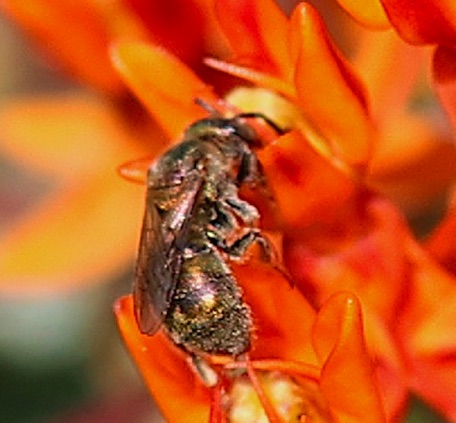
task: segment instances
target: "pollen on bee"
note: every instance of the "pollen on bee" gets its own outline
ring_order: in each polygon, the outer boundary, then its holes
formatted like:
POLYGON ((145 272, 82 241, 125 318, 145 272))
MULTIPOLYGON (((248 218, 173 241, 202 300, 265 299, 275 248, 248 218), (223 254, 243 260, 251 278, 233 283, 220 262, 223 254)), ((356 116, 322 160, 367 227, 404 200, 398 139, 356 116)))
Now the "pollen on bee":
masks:
POLYGON ((200 297, 202 302, 207 306, 209 307, 213 306, 216 300, 216 297, 213 292, 206 292, 200 297))

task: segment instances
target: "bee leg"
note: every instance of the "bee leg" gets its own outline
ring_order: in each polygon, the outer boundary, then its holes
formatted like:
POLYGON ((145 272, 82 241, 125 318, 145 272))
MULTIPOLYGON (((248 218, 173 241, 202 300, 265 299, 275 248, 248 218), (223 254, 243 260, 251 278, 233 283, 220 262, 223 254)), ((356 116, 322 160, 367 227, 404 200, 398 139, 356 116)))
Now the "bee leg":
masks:
POLYGON ((271 264, 273 268, 282 274, 287 279, 291 286, 295 285, 289 273, 280 262, 276 250, 267 238, 263 236, 259 230, 255 229, 249 231, 232 244, 221 249, 233 260, 237 260, 242 259, 246 251, 253 243, 257 243, 261 249, 261 259, 266 262, 271 264))
POLYGON ((253 243, 257 243, 261 249, 261 257, 263 261, 273 263, 278 261, 276 252, 272 245, 267 238, 262 235, 259 229, 251 229, 242 236, 235 241, 230 245, 226 245, 223 249, 225 253, 227 253, 232 260, 238 260, 242 258, 245 254, 247 250, 253 243))
POLYGON ((269 200, 270 202, 275 203, 273 192, 270 187, 264 174, 263 168, 256 155, 252 151, 248 150, 243 153, 240 166, 237 177, 238 184, 247 184, 249 187, 258 189, 263 197, 269 200))
POLYGON ((188 362, 191 368, 198 376, 201 380, 204 385, 208 387, 214 387, 219 381, 218 375, 215 371, 203 358, 198 356, 194 354, 190 354, 188 358, 188 362))
POLYGON ((211 220, 210 225, 217 231, 219 239, 223 239, 227 236, 225 235, 232 232, 239 226, 235 216, 230 207, 229 207, 221 202, 214 204, 216 214, 215 218, 211 220))
POLYGON ((253 225, 257 223, 260 217, 259 213, 256 207, 245 201, 237 197, 230 197, 225 200, 226 207, 230 208, 230 211, 240 218, 244 224, 249 225, 253 225))
POLYGON ((282 128, 269 118, 265 115, 263 113, 255 112, 247 112, 245 113, 241 113, 237 115, 237 118, 252 118, 261 119, 267 124, 274 130, 276 131, 278 135, 282 135, 286 133, 287 131, 286 129, 282 128))
POLYGON ((247 147, 243 152, 236 180, 239 184, 248 183, 248 184, 257 185, 260 180, 266 181, 264 176, 262 167, 256 155, 247 147))

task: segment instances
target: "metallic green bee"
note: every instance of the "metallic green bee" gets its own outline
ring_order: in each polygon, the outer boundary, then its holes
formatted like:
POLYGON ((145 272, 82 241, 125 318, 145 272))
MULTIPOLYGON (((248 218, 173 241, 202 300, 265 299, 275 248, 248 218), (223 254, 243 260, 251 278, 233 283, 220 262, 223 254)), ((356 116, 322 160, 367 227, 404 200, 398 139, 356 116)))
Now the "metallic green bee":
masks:
POLYGON ((136 268, 136 279, 134 289, 135 312, 140 331, 151 336, 163 325, 173 342, 194 357, 206 354, 236 356, 250 350, 252 326, 251 308, 242 300, 242 293, 229 265, 230 260, 241 260, 251 243, 258 243, 267 259, 271 259, 271 245, 258 229, 259 212, 253 205, 239 198, 238 191, 243 184, 264 187, 265 181, 261 166, 251 147, 262 145, 258 136, 247 119, 261 118, 281 134, 281 129, 263 115, 253 113, 238 115, 232 118, 211 117, 197 121, 187 129, 181 142, 163 155, 148 171, 146 207, 136 268))

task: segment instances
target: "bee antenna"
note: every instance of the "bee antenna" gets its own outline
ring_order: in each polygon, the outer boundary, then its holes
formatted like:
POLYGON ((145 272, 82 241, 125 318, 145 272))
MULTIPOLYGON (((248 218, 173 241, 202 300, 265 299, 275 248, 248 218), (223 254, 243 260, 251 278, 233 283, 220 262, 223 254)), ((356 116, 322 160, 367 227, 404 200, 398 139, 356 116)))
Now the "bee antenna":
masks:
POLYGON ((262 113, 252 112, 248 112, 244 113, 241 113, 237 115, 237 117, 242 118, 252 118, 261 119, 275 131, 278 135, 282 135, 286 133, 287 132, 286 130, 282 128, 262 113))
POLYGON ((194 100, 195 103, 202 108, 207 111, 210 115, 215 116, 220 116, 220 113, 210 104, 204 100, 198 97, 197 96, 194 100))

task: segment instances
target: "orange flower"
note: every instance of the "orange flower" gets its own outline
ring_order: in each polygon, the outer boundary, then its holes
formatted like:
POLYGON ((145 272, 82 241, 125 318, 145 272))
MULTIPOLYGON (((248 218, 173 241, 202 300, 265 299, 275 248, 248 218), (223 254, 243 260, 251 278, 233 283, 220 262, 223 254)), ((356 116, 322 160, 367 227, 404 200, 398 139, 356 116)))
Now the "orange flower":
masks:
MULTIPOLYGON (((163 333, 150 337, 140 334, 134 316, 131 296, 119 300, 115 308, 119 326, 125 341, 142 373, 149 388, 168 422, 178 421, 199 422, 220 420, 225 413, 235 422, 237 412, 252 413, 241 421, 254 421, 255 411, 240 403, 242 397, 236 389, 245 377, 229 370, 243 369, 248 371, 254 385, 256 376, 268 387, 263 375, 274 374, 276 390, 280 389, 279 382, 290 383, 284 375, 293 376, 299 396, 295 417, 304 416, 318 422, 385 422, 372 374, 370 359, 365 350, 359 304, 354 297, 342 293, 328 301, 316 317, 303 298, 287 286, 287 282, 266 268, 260 269, 256 268, 250 280, 243 283, 247 300, 255 310, 258 322, 256 343, 249 363, 229 361, 223 364, 213 364, 214 368, 229 381, 228 385, 207 388, 189 367, 184 354, 175 347, 163 333), (223 409, 217 397, 219 389, 225 390, 232 407, 228 410, 223 409), (264 304, 267 293, 274 299, 273 304, 264 304), (270 355, 279 358, 273 360, 263 359, 270 355), (254 284, 253 280, 262 282, 254 284)), ((290 421, 291 417, 290 410, 268 414, 270 421, 290 421)), ((277 407, 290 407, 291 397, 277 401, 269 391, 270 400, 266 397, 266 402, 278 401, 277 407)), ((264 394, 261 387, 256 387, 258 396, 264 394)))
POLYGON ((455 22, 456 14, 456 8, 454 3, 450 0, 437 1, 409 0, 371 0, 361 3, 351 0, 338 0, 338 3, 346 9, 351 15, 355 17, 363 24, 373 27, 384 28, 388 27, 388 19, 403 38, 408 42, 415 44, 430 43, 448 45, 454 44, 456 40, 456 26, 455 22))
MULTIPOLYGON (((264 112, 289 132, 276 139, 267 139, 258 154, 280 211, 278 220, 268 208, 262 209, 263 225, 283 232, 285 261, 296 282, 294 289, 272 268, 254 261, 234 269, 256 320, 256 337, 248 357, 235 362, 207 358, 220 378, 214 390, 203 386, 187 366, 184 355, 161 334, 151 338, 140 334, 134 320, 130 298, 121 299, 116 308, 119 324, 127 344, 168 420, 181 421, 180 409, 189 410, 185 421, 221 421, 239 409, 245 386, 252 386, 269 421, 279 421, 281 400, 271 393, 279 382, 295 393, 291 408, 317 422, 384 422, 383 406, 390 422, 401 420, 410 390, 416 392, 449 418, 456 419, 453 384, 455 340, 451 327, 453 307, 440 307, 455 301, 454 278, 433 261, 416 241, 398 211, 374 189, 390 197, 408 211, 420 213, 428 202, 445 192, 454 180, 456 154, 447 131, 441 129, 441 117, 428 116, 411 108, 419 87, 428 82, 421 74, 431 52, 406 45, 393 33, 377 35, 357 27, 355 45, 347 44, 353 56, 348 60, 331 38, 319 13, 309 3, 301 3, 288 19, 272 0, 220 0, 184 3, 194 11, 191 30, 185 16, 174 16, 182 32, 153 13, 159 2, 124 1, 117 16, 101 3, 87 5, 88 25, 72 28, 66 7, 48 0, 30 14, 17 3, 7 3, 9 12, 27 25, 76 76, 111 93, 124 93, 125 87, 105 58, 109 47, 113 65, 126 85, 146 107, 170 138, 177 140, 185 127, 206 114, 193 100, 197 97, 228 113, 243 110, 264 112), (219 78, 209 77, 214 89, 209 88, 199 62, 205 53, 226 55, 225 38, 231 48, 230 62, 208 57, 206 64, 225 73, 219 78), (234 90, 221 102, 219 97, 231 83, 226 73, 249 82, 262 89, 234 90), (61 36, 67 24, 81 44, 61 36), (206 45, 200 45, 207 32, 221 27, 224 34, 213 33, 206 45), (101 61, 95 65, 84 59, 90 50, 101 61), (56 34, 45 25, 50 22, 62 31, 56 34), (231 401, 228 410, 222 405, 227 397, 231 401), (180 407, 173 405, 173 398, 179 398, 180 407), (200 10, 209 12, 207 21, 200 10), (178 50, 179 58, 169 53, 178 50), (361 307, 365 324, 361 324, 361 307)), ((453 103, 454 59, 453 24, 442 17, 455 9, 447 2, 425 6, 426 14, 407 1, 362 2, 339 1, 360 22, 371 28, 389 28, 389 19, 407 41, 440 43, 434 58, 434 76, 444 106, 453 103), (442 27, 434 29, 429 16, 442 20, 442 27)), ((120 154, 102 155, 91 169, 82 159, 75 183, 64 171, 64 181, 75 185, 92 169, 90 182, 103 179, 111 160, 146 150, 130 141, 132 132, 140 138, 156 134, 146 126, 134 131, 131 125, 125 134, 119 128, 120 154)), ((46 231, 27 257, 38 257, 34 266, 51 269, 69 258, 49 255, 49 240, 60 247, 66 239, 48 236, 46 231)), ((450 221, 429 241, 428 250, 447 264, 452 255, 448 240, 450 221)), ((111 202, 94 221, 135 234, 119 217, 111 202)), ((144 179, 144 168, 150 160, 123 168, 137 173, 132 179, 144 179)), ((107 243, 110 249, 99 252, 111 262, 122 262, 112 253, 116 243, 107 243)), ((83 252, 88 244, 75 235, 74 249, 83 252)), ((69 153, 56 158, 71 163, 80 156, 69 153)), ((158 143, 147 146, 156 154, 165 147, 158 143)), ((94 189, 92 199, 101 198, 102 189, 94 189)), ((78 277, 79 257, 71 268, 78 277)), ((63 233, 76 226, 71 218, 63 233)), ((83 279, 101 275, 88 272, 83 279)), ((22 263, 13 256, 7 263, 22 263)), ((21 144, 12 142, 11 153, 21 144)), ((118 205, 118 189, 112 188, 118 205)), ((70 268, 62 266, 59 276, 70 268)), ((353 32, 353 24, 343 23, 353 32)))
POLYGON ((364 38, 359 56, 359 67, 362 72, 367 72, 367 81, 374 89, 375 97, 389 101, 382 106, 391 118, 385 124, 387 138, 380 133, 379 149, 381 158, 374 160, 372 170, 375 183, 398 199, 405 193, 407 197, 399 201, 416 207, 417 201, 447 186, 449 180, 454 180, 454 148, 449 134, 438 127, 439 123, 432 115, 436 111, 426 110, 422 113, 398 113, 399 107, 404 109, 405 101, 417 93, 412 91, 414 81, 420 76, 418 72, 431 58, 433 83, 441 103, 455 128, 456 122, 454 107, 455 99, 456 59, 454 47, 456 38, 456 7, 453 1, 373 0, 361 3, 351 0, 338 0, 342 7, 363 25, 369 28, 385 29, 392 26, 405 41, 414 45, 432 44, 438 48, 403 46, 391 32, 364 38), (413 143, 405 141, 414 139, 413 143))
MULTIPOLYGON (((318 13, 308 4, 299 5, 288 21, 272 1, 225 3, 218 19, 234 51, 230 64, 214 59, 206 60, 209 65, 281 94, 289 101, 275 98, 269 108, 262 109, 261 101, 269 97, 261 91, 235 92, 229 96, 238 107, 258 111, 265 110, 282 125, 293 130, 268 144, 258 153, 281 213, 281 228, 285 234, 284 255, 289 271, 296 277, 298 290, 320 308, 336 291, 347 290, 357 294, 366 314, 365 332, 369 350, 376 362, 376 371, 389 421, 396 421, 402 417, 409 390, 417 392, 448 416, 453 416, 453 407, 449 400, 454 390, 449 383, 445 384, 446 394, 438 386, 452 370, 452 363, 439 360, 438 373, 427 385, 423 377, 442 351, 436 342, 430 356, 422 353, 429 338, 423 336, 423 327, 441 321, 431 300, 428 312, 424 312, 427 296, 434 293, 423 281, 434 275, 438 301, 444 301, 450 278, 429 259, 410 234, 406 224, 392 205, 369 190, 369 185, 379 185, 406 165, 410 167, 398 173, 399 190, 404 187, 413 200, 410 189, 422 202, 449 186, 454 168, 454 149, 431 143, 440 136, 433 121, 423 125, 416 115, 404 110, 411 93, 411 83, 403 91, 382 93, 380 84, 390 71, 371 72, 375 57, 359 57, 350 64, 332 42, 318 13), (417 150, 404 160, 389 156, 381 144, 397 128, 395 139, 404 150, 408 134, 419 135, 417 150), (411 187, 419 163, 433 167, 437 162, 444 175, 430 180, 431 187, 411 187), (367 100, 370 94, 378 94, 371 110, 367 100), (353 65, 359 65, 364 77, 357 76, 353 65), (384 170, 387 164, 391 169, 380 177, 379 169, 384 170), (416 259, 417 254, 427 258, 421 263, 416 259), (232 21, 243 23, 233 28, 232 21), (241 38, 249 41, 245 44, 238 42, 241 38)), ((199 80, 168 53, 157 47, 134 43, 118 43, 113 50, 114 62, 129 85, 172 137, 203 113, 190 104, 196 96, 214 104, 215 97, 199 80), (179 84, 169 77, 180 74, 179 84)), ((253 352, 253 364, 257 356, 290 360, 285 341, 278 351, 271 351, 267 343, 253 352)), ((397 38, 378 39, 381 46, 405 48, 397 38)), ((259 294, 252 307, 255 314, 268 303, 267 296, 259 294)), ((133 335, 129 333, 126 340, 132 350, 137 351, 133 335)), ((154 371, 143 357, 143 372, 154 371)), ((440 335, 448 329, 439 323, 440 335)), ((453 348, 450 338, 444 350, 453 348)), ((310 363, 300 355, 299 362, 310 363)), ((249 289, 244 283, 247 298, 249 289)))

